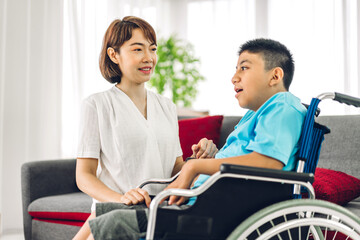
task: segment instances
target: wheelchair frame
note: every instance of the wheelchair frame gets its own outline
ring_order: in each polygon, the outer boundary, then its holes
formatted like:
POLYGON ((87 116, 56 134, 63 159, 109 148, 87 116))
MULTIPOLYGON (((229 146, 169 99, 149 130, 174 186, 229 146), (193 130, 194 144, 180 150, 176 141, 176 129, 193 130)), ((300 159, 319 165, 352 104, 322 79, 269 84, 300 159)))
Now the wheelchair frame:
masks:
MULTIPOLYGON (((149 208, 149 212, 147 232, 146 239, 154 239, 157 210, 161 200, 172 195, 188 197, 194 197, 199 195, 204 192, 217 181, 222 178, 228 177, 235 178, 241 178, 249 180, 256 180, 270 182, 274 182, 290 184, 297 184, 306 188, 308 191, 310 198, 315 199, 315 193, 313 188, 310 182, 304 182, 299 180, 283 179, 276 179, 269 177, 257 176, 244 174, 244 175, 237 174, 231 173, 221 173, 221 171, 212 175, 204 184, 199 187, 195 189, 190 190, 186 189, 169 189, 165 191, 160 192, 152 201, 149 208)), ((223 163, 222 167, 226 167, 228 165, 223 163)), ((242 167, 246 170, 248 167, 242 167)), ((254 167, 253 171, 257 171, 254 167)), ((312 175, 310 173, 310 178, 312 175)), ((281 173, 281 170, 278 172, 281 173)))
MULTIPOLYGON (((335 230, 335 232, 332 239, 336 239, 338 233, 343 234, 353 239, 360 239, 360 219, 356 216, 342 207, 331 203, 319 200, 315 200, 315 193, 311 184, 319 155, 320 148, 323 137, 327 130, 322 133, 322 138, 316 149, 317 153, 311 155, 310 151, 313 151, 311 143, 306 139, 311 139, 313 136, 312 130, 308 131, 305 125, 309 124, 313 129, 314 121, 314 116, 318 116, 319 112, 318 105, 321 100, 330 99, 360 108, 360 99, 335 92, 336 93, 324 93, 313 99, 308 109, 301 137, 301 147, 298 162, 297 172, 285 172, 281 170, 271 170, 271 175, 275 173, 276 177, 268 175, 267 171, 260 168, 253 168, 224 164, 221 167, 220 171, 214 174, 202 185, 195 189, 170 189, 160 192, 150 203, 146 240, 154 239, 157 213, 159 204, 161 200, 172 195, 188 197, 193 197, 198 196, 211 187, 214 183, 223 178, 237 178, 294 185, 294 194, 300 194, 300 187, 306 189, 309 194, 309 199, 297 199, 280 202, 258 211, 249 217, 244 221, 229 235, 228 239, 292 239, 290 232, 297 228, 299 236, 295 239, 304 239, 301 235, 303 231, 302 227, 306 227, 306 239, 327 240, 329 228, 332 235, 335 230), (243 173, 234 173, 230 170, 233 167, 240 169, 243 173), (261 229, 266 224, 273 225, 262 233, 261 229), (277 224, 273 219, 283 219, 277 224), (286 219, 291 216, 298 216, 294 219, 286 219)), ((140 185, 142 187, 150 183, 169 183, 176 179, 179 173, 172 178, 163 180, 159 179, 152 179, 140 185)))

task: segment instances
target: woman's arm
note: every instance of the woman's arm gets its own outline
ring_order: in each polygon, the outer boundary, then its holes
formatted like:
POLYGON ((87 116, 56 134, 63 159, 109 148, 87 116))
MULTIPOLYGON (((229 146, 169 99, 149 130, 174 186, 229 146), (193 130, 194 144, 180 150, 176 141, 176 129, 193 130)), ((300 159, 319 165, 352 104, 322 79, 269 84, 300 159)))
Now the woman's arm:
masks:
POLYGON ((180 157, 177 157, 175 162, 173 170, 171 176, 173 176, 177 174, 182 168, 185 163, 182 156, 178 156, 180 157))
POLYGON ((101 181, 96 177, 96 172, 98 164, 98 159, 90 158, 78 158, 76 165, 76 183, 80 190, 92 197, 102 202, 119 202, 122 196, 122 195, 114 191, 109 188, 101 181))
POLYGON ((132 189, 123 195, 112 190, 108 187, 100 180, 96 177, 96 173, 98 162, 98 160, 93 158, 78 158, 76 165, 76 183, 80 190, 97 200, 101 202, 118 202, 123 203, 129 205, 136 204, 144 202, 148 205, 150 204, 151 200, 148 194, 145 190, 141 189, 132 189))

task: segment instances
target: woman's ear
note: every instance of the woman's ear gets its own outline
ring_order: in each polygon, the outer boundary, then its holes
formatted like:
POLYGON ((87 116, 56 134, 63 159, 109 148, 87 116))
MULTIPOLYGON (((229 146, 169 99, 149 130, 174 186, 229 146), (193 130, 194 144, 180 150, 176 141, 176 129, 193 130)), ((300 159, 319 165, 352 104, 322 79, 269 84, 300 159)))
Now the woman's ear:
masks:
POLYGON ((107 50, 107 53, 109 57, 115 64, 119 64, 117 57, 116 59, 116 54, 117 54, 115 50, 111 47, 110 46, 107 50))
POLYGON ((283 83, 284 72, 282 68, 278 67, 277 67, 272 70, 272 77, 269 83, 270 87, 278 85, 279 83, 283 83))

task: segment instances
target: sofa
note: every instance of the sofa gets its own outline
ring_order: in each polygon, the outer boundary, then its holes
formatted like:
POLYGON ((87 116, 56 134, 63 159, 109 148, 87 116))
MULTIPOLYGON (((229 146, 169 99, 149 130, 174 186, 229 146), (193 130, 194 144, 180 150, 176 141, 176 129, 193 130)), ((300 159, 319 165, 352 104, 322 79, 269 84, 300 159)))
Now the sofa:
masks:
MULTIPOLYGON (((60 160, 36 161, 23 164, 21 171, 24 235, 26 240, 31 239, 71 239, 76 233, 90 214, 91 199, 77 188, 75 180, 75 173, 76 159, 62 159, 60 160)), ((331 129, 331 133, 326 135, 323 143, 318 166, 315 175, 314 189, 318 198, 330 201, 342 205, 360 217, 360 155, 360 115, 344 115, 342 116, 320 116, 316 121, 327 126, 331 129)), ((209 116, 200 118, 184 117, 179 118, 179 135, 182 148, 185 157, 191 154, 190 145, 203 137, 212 138, 219 148, 223 145, 228 135, 241 118, 236 116, 209 116)))

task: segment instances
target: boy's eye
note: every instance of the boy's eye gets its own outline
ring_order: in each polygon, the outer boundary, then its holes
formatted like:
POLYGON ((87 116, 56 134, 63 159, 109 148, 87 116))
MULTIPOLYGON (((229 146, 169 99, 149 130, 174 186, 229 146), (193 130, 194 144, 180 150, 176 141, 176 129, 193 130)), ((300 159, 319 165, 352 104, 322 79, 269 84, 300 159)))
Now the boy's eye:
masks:
POLYGON ((246 68, 248 67, 243 66, 239 68, 243 71, 249 68, 246 68))
POLYGON ((156 52, 157 50, 157 48, 150 49, 153 51, 156 52))
POLYGON ((136 48, 136 49, 133 50, 135 51, 141 51, 141 49, 140 48, 136 48))

